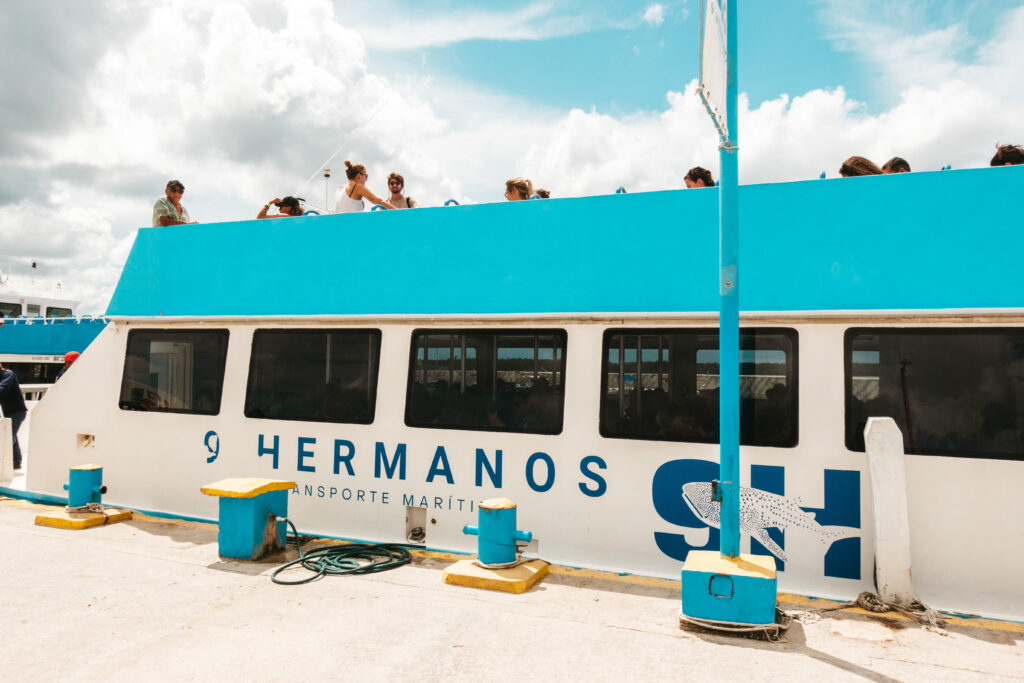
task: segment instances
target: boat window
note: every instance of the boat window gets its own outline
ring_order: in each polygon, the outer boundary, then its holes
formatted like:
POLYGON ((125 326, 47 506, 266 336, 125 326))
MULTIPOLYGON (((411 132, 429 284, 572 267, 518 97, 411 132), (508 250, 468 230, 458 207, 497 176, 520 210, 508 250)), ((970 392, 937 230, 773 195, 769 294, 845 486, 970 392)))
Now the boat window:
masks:
POLYGON ((70 308, 54 307, 47 307, 46 312, 46 317, 51 318, 60 318, 72 316, 72 311, 70 308))
POLYGON ((566 334, 564 330, 418 330, 413 332, 405 424, 418 427, 555 434, 562 431, 566 334))
POLYGON ((124 410, 131 410, 214 415, 219 413, 228 340, 228 330, 160 330, 144 329, 129 331, 119 406, 124 410))
POLYGON ((863 431, 868 417, 893 417, 903 434, 906 453, 917 454, 1024 460, 1024 328, 874 328, 856 328, 846 331, 844 350, 845 364, 846 446, 853 451, 865 451, 863 431))
POLYGON ((303 330, 258 330, 254 333, 244 414, 248 417, 300 421, 370 424, 374 418, 381 333, 377 330, 303 330))
MULTIPOLYGON (((719 377, 718 330, 713 329, 626 329, 605 331, 603 348, 603 378, 600 431, 605 437, 717 443, 719 434, 719 377)), ((746 445, 791 447, 797 444, 797 334, 793 329, 741 329, 740 339, 740 443, 746 445)))
POLYGON ((0 302, 0 318, 7 317, 19 317, 22 313, 22 307, 20 304, 4 302, 0 302))

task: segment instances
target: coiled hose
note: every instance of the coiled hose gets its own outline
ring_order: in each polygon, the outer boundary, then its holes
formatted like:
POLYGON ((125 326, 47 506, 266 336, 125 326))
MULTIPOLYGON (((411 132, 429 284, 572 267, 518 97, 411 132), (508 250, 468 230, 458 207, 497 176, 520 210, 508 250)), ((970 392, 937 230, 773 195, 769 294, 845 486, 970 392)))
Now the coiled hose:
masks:
POLYGON ((407 548, 399 544, 386 544, 356 543, 329 547, 307 553, 303 551, 297 530, 291 520, 287 518, 286 523, 290 526, 298 549, 299 557, 275 569, 271 575, 271 580, 275 583, 283 585, 298 585, 308 583, 327 575, 367 574, 390 570, 410 563, 412 558, 407 548), (282 572, 300 564, 312 574, 295 580, 277 578, 282 572))

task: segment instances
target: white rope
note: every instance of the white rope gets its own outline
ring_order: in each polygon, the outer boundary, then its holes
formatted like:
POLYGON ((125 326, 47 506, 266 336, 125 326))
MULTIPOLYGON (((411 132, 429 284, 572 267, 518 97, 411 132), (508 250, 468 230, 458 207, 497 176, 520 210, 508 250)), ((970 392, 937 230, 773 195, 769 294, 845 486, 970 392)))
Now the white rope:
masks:
POLYGON ((357 128, 353 130, 349 137, 318 167, 300 189, 309 185, 320 172, 329 163, 343 150, 356 135, 378 115, 389 102, 386 98, 377 109, 361 124, 357 128))
POLYGON ((856 606, 873 613, 883 613, 893 611, 901 613, 914 619, 924 626, 930 628, 940 628, 946 624, 945 620, 940 613, 917 600, 907 605, 885 601, 876 594, 866 591, 859 594, 855 600, 832 607, 821 609, 820 611, 832 611, 856 606))

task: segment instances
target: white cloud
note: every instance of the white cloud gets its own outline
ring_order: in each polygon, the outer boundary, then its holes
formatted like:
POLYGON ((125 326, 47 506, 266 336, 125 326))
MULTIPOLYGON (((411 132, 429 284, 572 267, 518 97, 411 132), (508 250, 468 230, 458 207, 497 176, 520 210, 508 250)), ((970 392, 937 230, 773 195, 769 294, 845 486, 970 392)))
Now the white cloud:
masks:
MULTIPOLYGON (((320 161, 351 137, 331 166, 335 171, 329 194, 341 179, 341 161, 347 157, 368 164, 372 189, 383 191, 383 175, 394 169, 406 175, 408 192, 429 206, 453 197, 462 201, 501 201, 505 179, 522 174, 559 197, 609 193, 622 184, 632 192, 680 187, 683 173, 694 164, 717 170, 716 136, 690 82, 683 92, 667 93, 665 109, 615 117, 598 111, 551 109, 458 82, 375 73, 368 63, 366 36, 334 16, 329 0, 258 0, 212 4, 201 0, 171 0, 139 9, 132 3, 108 5, 108 12, 134 11, 131 26, 81 78, 81 111, 69 125, 16 129, 17 139, 33 152, 0 150, 0 174, 45 190, 0 208, 0 267, 24 269, 35 259, 66 281, 68 292, 86 299, 85 311, 102 312, 115 283, 135 227, 148 224, 152 205, 170 176, 186 183, 185 203, 198 221, 250 219, 270 197, 296 192, 318 203, 323 201, 323 179, 303 185, 320 161)), ((843 158, 857 153, 881 162, 893 155, 904 156, 918 170, 985 165, 996 141, 1019 142, 1024 80, 1018 36, 1024 33, 1024 7, 1002 13, 999 31, 987 42, 976 41, 970 54, 948 51, 938 36, 963 36, 961 24, 887 33, 866 15, 835 15, 834 24, 867 55, 882 55, 886 44, 898 47, 900 57, 881 72, 898 90, 897 106, 873 114, 839 88, 776 97, 751 110, 745 96, 740 101, 741 181, 754 182, 815 178, 823 170, 833 177, 843 158), (929 58, 940 65, 936 75, 926 69, 929 58)), ((549 6, 535 3, 515 15, 524 26, 548 16, 549 6)))
POLYGON ((664 21, 664 13, 665 9, 663 5, 656 3, 646 7, 643 17, 643 20, 653 26, 660 26, 664 21))
POLYGON ((429 13, 423 10, 383 12, 374 3, 371 14, 353 15, 354 25, 368 48, 388 50, 405 50, 444 46, 471 40, 536 41, 578 34, 617 25, 608 19, 594 15, 561 13, 549 2, 534 2, 527 5, 498 10, 476 9, 462 9, 456 12, 429 13))

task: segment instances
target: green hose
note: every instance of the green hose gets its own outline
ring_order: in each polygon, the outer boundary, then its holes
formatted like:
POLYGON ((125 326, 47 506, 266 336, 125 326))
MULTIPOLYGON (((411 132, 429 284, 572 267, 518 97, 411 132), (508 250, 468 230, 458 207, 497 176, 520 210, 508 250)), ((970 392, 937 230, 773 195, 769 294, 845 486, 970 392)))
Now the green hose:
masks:
POLYGON ((291 528, 298 550, 299 558, 276 568, 271 575, 272 582, 283 585, 298 585, 308 583, 326 575, 369 574, 396 568, 411 562, 411 556, 408 550, 400 544, 382 544, 360 543, 333 546, 306 553, 302 549, 298 532, 290 519, 285 521, 291 528), (313 574, 296 580, 286 580, 277 578, 280 573, 299 564, 313 574))

